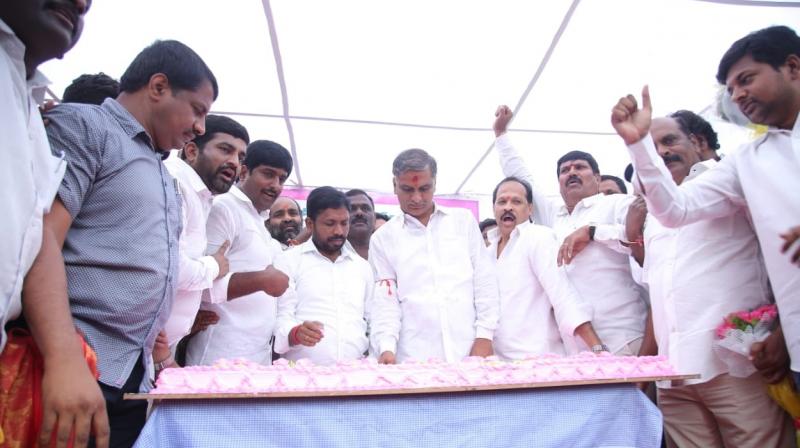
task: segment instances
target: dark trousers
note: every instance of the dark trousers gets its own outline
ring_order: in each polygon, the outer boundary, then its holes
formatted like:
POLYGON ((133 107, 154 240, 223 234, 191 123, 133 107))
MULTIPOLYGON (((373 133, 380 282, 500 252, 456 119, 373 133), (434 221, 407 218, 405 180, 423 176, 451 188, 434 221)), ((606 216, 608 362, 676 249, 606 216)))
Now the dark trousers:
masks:
MULTIPOLYGON (((133 446, 145 424, 147 407, 147 400, 123 400, 124 393, 138 393, 140 385, 144 375, 144 366, 140 357, 124 386, 120 389, 99 382, 99 384, 105 399, 110 429, 110 448, 128 448, 133 446)), ((89 444, 94 448, 94 442, 89 444)))

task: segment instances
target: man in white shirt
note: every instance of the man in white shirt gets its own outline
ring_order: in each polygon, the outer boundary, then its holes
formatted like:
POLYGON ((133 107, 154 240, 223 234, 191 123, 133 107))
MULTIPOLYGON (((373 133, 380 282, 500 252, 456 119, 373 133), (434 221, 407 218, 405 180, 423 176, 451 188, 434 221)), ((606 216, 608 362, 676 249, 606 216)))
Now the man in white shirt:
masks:
POLYGON ((266 223, 268 229, 272 237, 278 241, 284 250, 285 250, 300 243, 297 240, 303 229, 302 221, 303 219, 302 211, 297 201, 292 198, 281 196, 275 200, 269 210, 269 217, 266 223))
POLYGON ((728 216, 746 208, 750 215, 760 244, 781 320, 782 331, 776 331, 763 343, 755 344, 751 353, 754 363, 769 382, 779 381, 787 372, 787 346, 796 380, 800 380, 800 277, 797 267, 792 264, 798 249, 796 236, 789 230, 798 225, 800 213, 800 179, 797 175, 800 170, 800 38, 788 27, 770 27, 751 34, 734 43, 722 59, 717 76, 718 81, 725 83, 733 100, 752 122, 771 126, 765 134, 723 158, 717 166, 703 175, 678 187, 673 181, 648 136, 652 111, 647 87, 643 91, 643 105, 641 110, 632 94, 619 100, 612 112, 612 124, 628 146, 638 178, 644 187, 649 212, 666 227, 678 227, 694 222, 728 216))
POLYGON ((521 179, 510 177, 499 182, 493 193, 494 212, 498 227, 489 231, 489 250, 496 264, 500 298, 500 320, 494 338, 494 348, 497 355, 505 359, 523 359, 530 356, 549 353, 564 355, 574 351, 573 335, 578 335, 593 352, 607 351, 592 328, 592 308, 578 294, 567 277, 565 268, 557 266, 554 261, 560 248, 552 229, 531 223, 530 218, 532 210, 532 190, 529 184, 521 179), (567 350, 562 338, 566 340, 567 350))
POLYGON ((269 208, 280 194, 293 165, 291 156, 285 148, 271 141, 257 140, 248 146, 239 181, 229 192, 215 198, 207 222, 208 253, 214 253, 227 241, 231 243, 227 254, 231 272, 216 281, 207 292, 209 298, 201 304, 201 308, 213 311, 219 316, 219 322, 193 336, 187 347, 187 365, 209 365, 222 358, 243 358, 263 364, 270 364, 272 357, 271 339, 273 335, 277 306, 275 298, 284 293, 288 286, 288 276, 272 267, 276 255, 281 253, 280 245, 269 234, 264 224, 269 208))
POLYGON ((534 223, 551 227, 562 244, 559 250, 558 263, 567 265, 567 274, 578 292, 594 309, 592 323, 596 332, 613 354, 620 355, 638 355, 645 328, 646 306, 641 290, 632 277, 630 263, 630 250, 626 245, 624 227, 627 210, 634 198, 627 195, 604 195, 599 192, 600 172, 596 160, 588 153, 577 151, 568 152, 557 162, 557 173, 562 200, 553 200, 538 190, 523 160, 512 145, 506 131, 513 112, 506 106, 499 106, 493 128, 497 137, 495 145, 500 158, 501 167, 505 176, 513 176, 527 181, 533 187, 533 213, 534 223))
MULTIPOLYGON (((676 371, 684 373, 700 373, 701 377, 672 388, 667 381, 658 383, 658 404, 663 413, 665 427, 672 444, 679 446, 793 446, 793 434, 791 420, 766 393, 764 381, 755 371, 747 378, 730 376, 728 366, 712 351, 716 328, 729 313, 756 308, 769 302, 770 295, 766 272, 757 239, 744 208, 730 215, 694 223, 675 229, 665 228, 656 219, 648 218, 645 225, 629 226, 627 230, 630 241, 644 241, 644 279, 649 285, 651 310, 644 347, 657 347, 658 354, 668 356, 676 371)), ((703 145, 718 148, 717 136, 710 124, 701 117, 687 110, 676 114, 653 120, 650 131, 658 153, 677 185, 690 182, 707 174, 718 163, 713 159, 701 161, 703 145)))
POLYGON ((433 200, 437 173, 436 161, 422 149, 410 149, 400 153, 393 162, 393 184, 403 215, 396 216, 375 232, 370 241, 369 260, 373 267, 377 283, 371 315, 371 341, 381 363, 401 362, 407 359, 423 359, 436 358, 456 363, 466 356, 489 356, 493 354, 492 339, 497 326, 499 312, 498 293, 495 272, 474 217, 465 209, 449 209, 436 205, 433 200))
POLYGON ((90 6, 88 1, 69 1, 54 5, 39 1, 7 1, 0 4, 0 102, 2 113, 0 124, 4 162, 0 166, 0 179, 3 183, 5 216, 2 221, 0 245, 0 353, 6 346, 5 323, 19 317, 24 306, 26 322, 44 361, 41 404, 43 420, 38 444, 47 445, 53 435, 65 441, 73 430, 78 444, 85 443, 92 429, 97 446, 108 446, 108 425, 103 396, 86 363, 69 310, 64 270, 59 243, 53 233, 44 229, 42 216, 49 211, 65 171, 63 155, 54 156, 51 152, 38 107, 43 100, 48 81, 37 69, 40 64, 56 57, 60 58, 75 45, 81 35, 84 15, 90 6))
POLYGON ((276 261, 275 267, 288 275, 290 279, 289 289, 279 298, 275 340, 275 352, 290 360, 309 359, 317 364, 331 364, 341 360, 362 359, 368 347, 366 313, 368 305, 371 301, 374 279, 370 265, 353 250, 346 242, 350 221, 348 198, 341 192, 331 187, 321 187, 312 191, 307 198, 307 210, 306 227, 311 231, 311 240, 283 253, 276 261))
MULTIPOLYGON (((176 179, 181 198, 182 210, 182 231, 180 237, 180 268, 178 276, 177 289, 171 312, 165 326, 166 336, 170 347, 174 347, 191 329, 199 309, 203 290, 210 288, 214 280, 228 274, 228 261, 224 253, 229 244, 223 244, 213 255, 204 256, 207 244, 206 224, 214 196, 228 192, 239 174, 241 163, 245 156, 249 135, 242 125, 227 117, 209 114, 206 118, 206 132, 189 143, 180 151, 173 151, 164 163, 172 176, 176 179)), ((162 359, 153 359, 157 363, 166 361, 162 359)))

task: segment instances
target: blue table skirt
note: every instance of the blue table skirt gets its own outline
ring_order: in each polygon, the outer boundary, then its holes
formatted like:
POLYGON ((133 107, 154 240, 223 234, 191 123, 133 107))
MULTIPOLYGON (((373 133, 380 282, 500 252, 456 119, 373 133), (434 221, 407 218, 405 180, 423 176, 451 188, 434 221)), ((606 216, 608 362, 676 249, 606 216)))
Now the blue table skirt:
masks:
POLYGON ((632 384, 436 394, 352 397, 215 400, 164 400, 157 404, 135 446, 139 448, 154 447, 356 447, 659 447, 662 430, 662 418, 658 409, 632 384))

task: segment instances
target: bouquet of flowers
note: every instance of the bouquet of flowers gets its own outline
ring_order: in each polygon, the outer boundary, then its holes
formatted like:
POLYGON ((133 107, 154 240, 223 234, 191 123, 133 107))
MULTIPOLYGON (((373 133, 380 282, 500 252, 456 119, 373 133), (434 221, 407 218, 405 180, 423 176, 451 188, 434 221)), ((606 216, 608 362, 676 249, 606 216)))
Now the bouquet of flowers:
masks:
MULTIPOLYGON (((752 344, 766 339, 777 321, 778 312, 776 306, 772 304, 763 306, 751 311, 742 311, 730 314, 716 330, 716 339, 713 348, 718 357, 729 367, 729 375, 736 377, 746 377, 756 372, 750 358, 750 349, 752 344)), ((786 375, 782 380, 775 384, 767 384, 767 391, 771 398, 780 406, 789 413, 794 421, 798 446, 800 446, 800 394, 790 375, 786 375)))

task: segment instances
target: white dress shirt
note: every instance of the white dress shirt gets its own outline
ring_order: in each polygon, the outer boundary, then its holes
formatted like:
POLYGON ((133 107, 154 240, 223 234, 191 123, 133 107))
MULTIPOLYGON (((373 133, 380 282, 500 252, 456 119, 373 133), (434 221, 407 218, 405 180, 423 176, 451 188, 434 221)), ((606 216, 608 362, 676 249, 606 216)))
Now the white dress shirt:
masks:
POLYGON ((791 369, 796 372, 800 371, 800 268, 791 264, 790 254, 781 254, 780 250, 784 241, 779 235, 800 224, 800 124, 798 119, 792 131, 771 128, 765 135, 731 153, 721 160, 717 166, 690 182, 685 182, 679 187, 675 184, 649 136, 629 147, 635 170, 647 193, 646 198, 649 212, 665 226, 674 228, 699 221, 729 216, 746 209, 752 218, 753 225, 761 247, 791 359, 791 369))
MULTIPOLYGON (((564 201, 550 199, 538 190, 524 162, 512 145, 506 134, 497 138, 495 146, 498 152, 503 173, 507 176, 516 176, 529 182, 533 190, 534 222, 553 228, 560 242, 576 230, 587 225, 596 225, 594 240, 567 265, 567 274, 582 298, 591 304, 594 310, 592 324, 599 337, 612 353, 619 351, 627 344, 643 337, 647 311, 641 288, 635 282, 632 276, 630 264, 630 250, 619 242, 625 240, 625 220, 629 206, 635 197, 627 195, 595 195, 582 199, 569 214, 564 201)), ((586 348, 579 340, 579 347, 586 348)))
POLYGON ((210 256, 204 256, 207 244, 206 231, 206 224, 213 200, 213 195, 194 169, 178 156, 181 151, 172 151, 164 163, 171 175, 176 179, 181 198, 182 210, 182 231, 179 242, 180 254, 180 266, 177 284, 177 289, 172 309, 165 327, 170 346, 174 345, 189 332, 199 309, 203 290, 210 288, 220 269, 214 258, 210 256))
MULTIPOLYGON (((756 236, 744 209, 740 209, 731 215, 697 222, 678 228, 666 228, 650 215, 647 220, 644 232, 645 258, 643 269, 644 277, 650 286, 653 324, 660 355, 667 355, 678 373, 701 373, 700 379, 688 380, 683 384, 696 384, 708 381, 721 374, 729 372, 727 366, 715 356, 712 346, 716 336, 715 330, 729 313, 756 308, 769 302, 769 291, 767 275, 756 236)), ((690 181, 717 162, 711 160, 695 165, 690 176, 683 183, 690 181)), ((658 383, 659 387, 670 387, 670 381, 658 383)))
POLYGON ((371 336, 378 355, 385 351, 395 352, 397 361, 434 358, 455 362, 468 355, 476 338, 492 339, 499 317, 499 298, 494 267, 474 217, 467 210, 436 207, 426 226, 408 214, 395 216, 373 234, 370 241, 369 260, 376 273, 376 290, 372 309, 371 336), (387 281, 397 284, 393 292, 387 281))
POLYGON ((285 273, 290 278, 289 289, 278 299, 278 313, 275 336, 275 352, 290 360, 309 359, 316 364, 332 364, 341 360, 351 360, 363 358, 368 346, 366 312, 372 297, 375 282, 370 265, 346 244, 342 248, 340 256, 333 262, 319 252, 313 242, 309 241, 286 251, 275 260, 275 268, 285 273), (318 321, 324 325, 322 340, 312 348, 301 345, 289 346, 288 336, 292 329, 305 321, 318 321))
POLYGON ((230 269, 227 275, 215 281, 212 287, 205 292, 210 298, 201 304, 201 308, 211 310, 219 316, 218 322, 192 337, 187 348, 187 365, 209 365, 222 358, 242 358, 264 364, 271 364, 272 349, 271 345, 277 310, 276 299, 261 291, 227 301, 227 294, 230 278, 234 273, 260 271, 270 265, 281 252, 280 244, 269 235, 264 223, 268 212, 258 213, 250 200, 235 184, 229 192, 215 197, 207 223, 208 253, 213 253, 226 241, 230 241, 230 247, 227 253, 230 269))
POLYGON ((550 353, 562 355, 567 354, 561 337, 572 340, 576 328, 592 319, 592 308, 579 295, 567 277, 566 270, 555 263, 560 244, 551 228, 525 222, 516 226, 498 258, 497 251, 500 235, 497 228, 490 230, 488 236, 490 243, 488 250, 495 261, 500 297, 500 317, 498 327, 494 335, 494 349, 497 355, 505 359, 523 359, 529 356, 550 353))
POLYGON ((0 323, 0 352, 4 348, 6 340, 5 324, 21 314, 21 294, 24 278, 34 261, 41 247, 43 232, 43 215, 48 212, 64 175, 66 164, 62 156, 55 157, 51 152, 38 107, 43 100, 46 86, 50 82, 38 71, 27 81, 24 61, 25 47, 8 26, 0 19, 0 111, 0 134, 3 150, 3 161, 0 165, 0 179, 2 183, 4 216, 0 222, 0 323))

